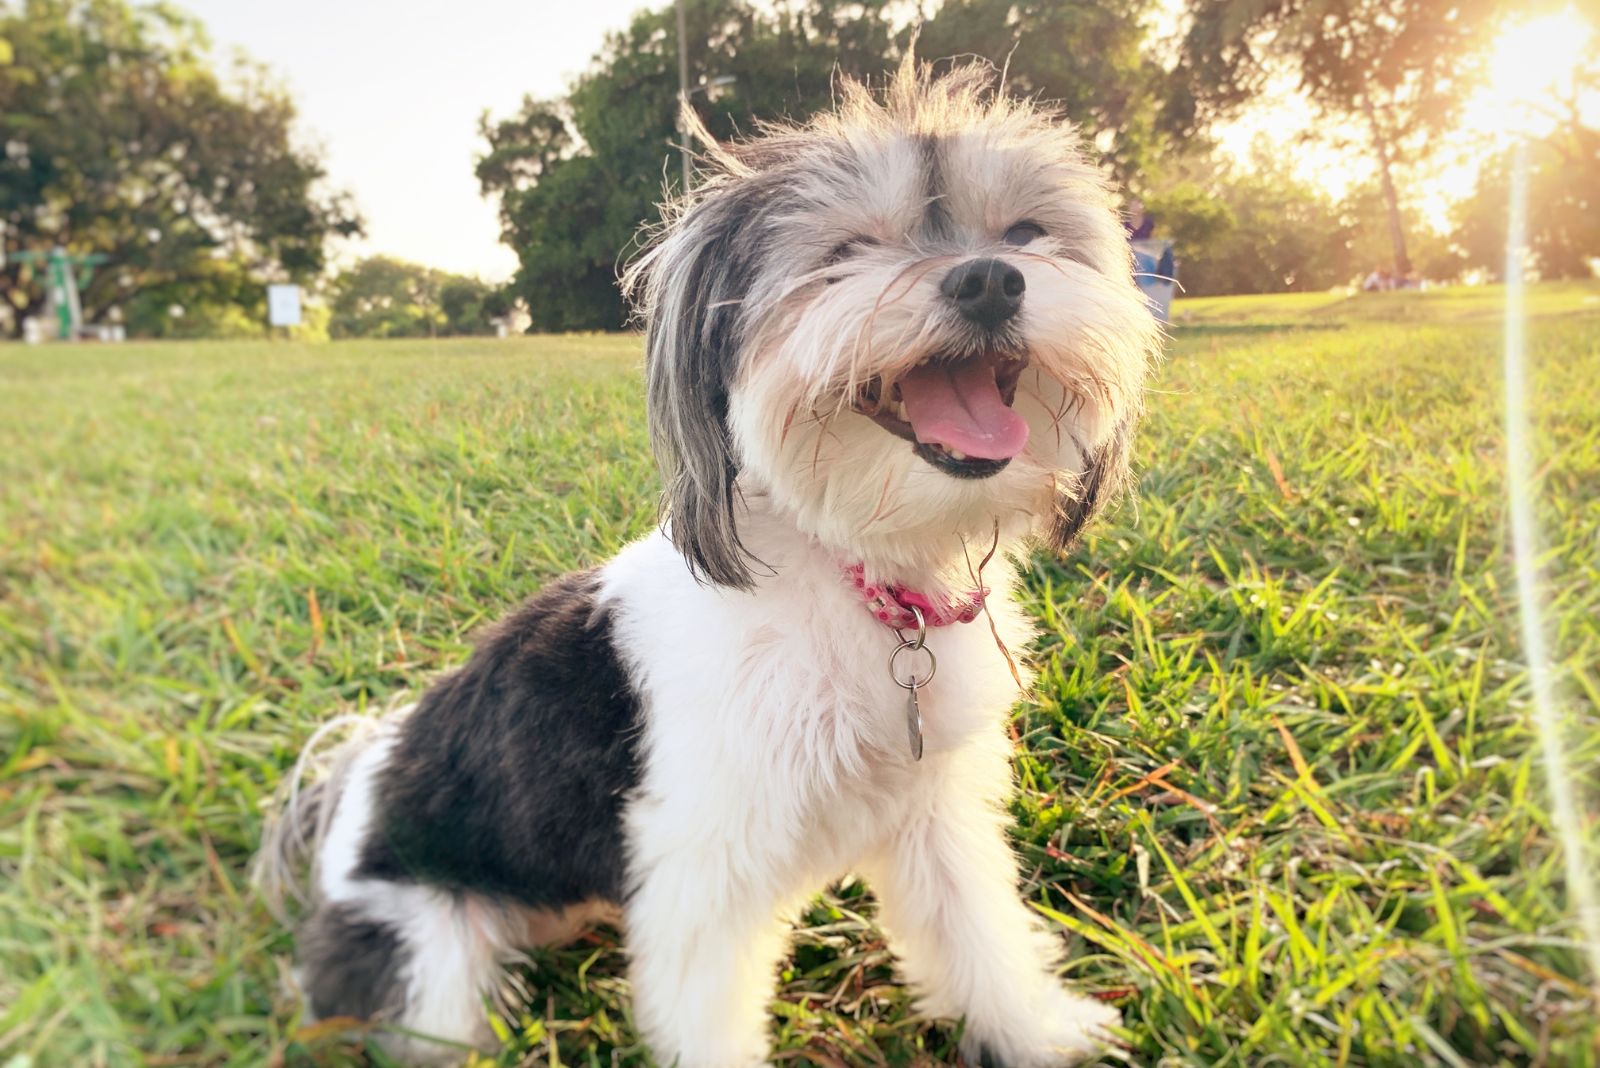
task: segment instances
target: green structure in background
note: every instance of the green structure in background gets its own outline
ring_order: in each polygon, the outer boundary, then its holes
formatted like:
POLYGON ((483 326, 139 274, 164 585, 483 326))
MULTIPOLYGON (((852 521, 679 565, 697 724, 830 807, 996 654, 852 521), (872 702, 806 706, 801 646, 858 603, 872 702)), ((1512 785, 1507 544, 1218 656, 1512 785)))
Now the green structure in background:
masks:
POLYGON ((46 273, 50 308, 56 320, 58 340, 73 340, 82 335, 83 321, 80 292, 90 281, 94 267, 109 260, 104 253, 72 255, 65 248, 58 246, 48 252, 26 251, 11 253, 8 259, 20 263, 43 264, 46 273))

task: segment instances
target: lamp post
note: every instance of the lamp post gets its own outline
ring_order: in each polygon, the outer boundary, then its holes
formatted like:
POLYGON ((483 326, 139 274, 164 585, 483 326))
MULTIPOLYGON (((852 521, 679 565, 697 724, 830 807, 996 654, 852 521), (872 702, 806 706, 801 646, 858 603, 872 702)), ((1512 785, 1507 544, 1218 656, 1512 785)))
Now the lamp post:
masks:
POLYGON ((706 92, 709 99, 710 91, 736 83, 736 78, 730 75, 720 76, 709 79, 704 84, 691 88, 689 84, 685 0, 676 0, 675 7, 677 34, 678 72, 679 87, 678 98, 678 112, 676 118, 682 173, 682 191, 688 193, 691 182, 691 156, 684 114, 692 95, 697 92, 706 92))
POLYGON ((683 113, 689 98, 685 0, 677 0, 675 7, 676 14, 679 88, 677 123, 682 171, 682 191, 686 194, 690 187, 691 165, 687 134, 683 113))

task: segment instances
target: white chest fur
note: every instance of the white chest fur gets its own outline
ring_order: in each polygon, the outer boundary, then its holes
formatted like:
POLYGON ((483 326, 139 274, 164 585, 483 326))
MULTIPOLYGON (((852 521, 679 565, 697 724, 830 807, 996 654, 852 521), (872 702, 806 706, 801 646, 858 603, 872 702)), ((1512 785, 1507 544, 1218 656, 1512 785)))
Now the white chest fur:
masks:
MULTIPOLYGON (((708 833, 732 835, 737 855, 764 858, 752 867, 788 882, 834 878, 893 824, 943 753, 973 744, 996 745, 1019 689, 987 619, 930 630, 926 643, 938 658, 938 674, 918 692, 926 740, 924 761, 912 759, 906 724, 907 693, 889 677, 889 656, 899 639, 868 613, 828 552, 802 543, 764 546, 785 557, 753 592, 734 592, 697 584, 666 537, 657 533, 628 548, 605 568, 603 600, 613 614, 614 634, 645 700, 639 813, 655 846, 682 850, 701 847, 708 833)), ((994 589, 989 612, 1015 659, 1028 632, 1009 595, 1010 569, 996 563, 984 581, 994 589)))

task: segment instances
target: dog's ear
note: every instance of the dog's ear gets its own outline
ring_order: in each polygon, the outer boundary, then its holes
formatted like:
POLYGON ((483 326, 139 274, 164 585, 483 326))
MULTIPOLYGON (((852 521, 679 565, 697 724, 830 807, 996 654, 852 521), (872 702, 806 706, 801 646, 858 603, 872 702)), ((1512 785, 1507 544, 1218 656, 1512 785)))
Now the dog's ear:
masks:
POLYGON ((1131 427, 1125 422, 1097 449, 1091 452, 1075 493, 1061 492, 1058 497, 1054 521, 1047 537, 1047 543, 1056 553, 1065 553, 1075 544, 1090 521, 1121 492, 1128 481, 1131 427))
POLYGON ((738 467, 728 422, 730 392, 738 372, 746 317, 742 303, 758 265, 759 245, 751 200, 737 186, 707 193, 667 228, 660 241, 629 270, 623 282, 647 326, 646 370, 648 421, 652 445, 665 483, 664 502, 670 535, 695 576, 719 585, 743 589, 752 585, 751 556, 739 539, 736 523, 738 467))

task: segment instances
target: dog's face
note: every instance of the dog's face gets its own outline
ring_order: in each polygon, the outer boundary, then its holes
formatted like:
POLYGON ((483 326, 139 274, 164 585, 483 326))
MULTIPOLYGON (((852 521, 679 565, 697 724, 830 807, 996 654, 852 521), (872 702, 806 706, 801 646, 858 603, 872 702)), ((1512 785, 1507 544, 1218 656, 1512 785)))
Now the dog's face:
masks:
POLYGON ((738 496, 763 494, 774 508, 831 548, 884 570, 938 567, 968 544, 981 557, 997 532, 1004 542, 1041 533, 1064 545, 1122 480, 1127 442, 1159 332, 1132 281, 1128 247, 1107 191, 1070 128, 1026 105, 988 95, 988 71, 970 67, 936 80, 907 64, 880 105, 863 87, 847 85, 838 111, 712 153, 719 169, 680 211, 628 278, 647 321, 651 434, 668 480, 672 535, 698 573, 725 585, 749 583, 748 560, 737 538, 738 496))

